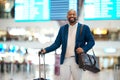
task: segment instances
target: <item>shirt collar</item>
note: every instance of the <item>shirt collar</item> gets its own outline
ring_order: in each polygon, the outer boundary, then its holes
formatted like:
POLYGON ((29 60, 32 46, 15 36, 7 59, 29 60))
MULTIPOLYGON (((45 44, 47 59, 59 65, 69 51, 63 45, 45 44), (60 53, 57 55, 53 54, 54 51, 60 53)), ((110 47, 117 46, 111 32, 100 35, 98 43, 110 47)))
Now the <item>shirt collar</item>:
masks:
MULTIPOLYGON (((77 26, 76 27, 78 26, 78 22, 72 26, 77 26)), ((71 26, 73 25, 71 25, 69 24, 67 25, 71 26)))

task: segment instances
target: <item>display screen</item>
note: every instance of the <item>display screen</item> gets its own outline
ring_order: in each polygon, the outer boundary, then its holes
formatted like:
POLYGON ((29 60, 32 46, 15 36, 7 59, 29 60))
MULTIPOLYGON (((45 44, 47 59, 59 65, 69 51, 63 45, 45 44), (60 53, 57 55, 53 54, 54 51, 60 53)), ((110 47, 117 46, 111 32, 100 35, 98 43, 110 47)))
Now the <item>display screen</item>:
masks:
POLYGON ((0 42, 0 52, 4 52, 6 49, 6 45, 5 44, 1 44, 0 42))
POLYGON ((50 18, 50 14, 49 10, 51 10, 49 8, 50 4, 49 0, 16 0, 15 3, 15 20, 18 21, 32 21, 45 20, 49 20, 50 18))
POLYGON ((25 22, 34 21, 40 21, 55 20, 66 20, 66 14, 69 9, 73 9, 77 11, 78 11, 78 0, 15 0, 15 21, 20 21, 24 22, 27 21, 25 22))
POLYGON ((120 0, 85 0, 84 3, 84 12, 85 10, 84 15, 84 19, 87 20, 120 20, 120 0))

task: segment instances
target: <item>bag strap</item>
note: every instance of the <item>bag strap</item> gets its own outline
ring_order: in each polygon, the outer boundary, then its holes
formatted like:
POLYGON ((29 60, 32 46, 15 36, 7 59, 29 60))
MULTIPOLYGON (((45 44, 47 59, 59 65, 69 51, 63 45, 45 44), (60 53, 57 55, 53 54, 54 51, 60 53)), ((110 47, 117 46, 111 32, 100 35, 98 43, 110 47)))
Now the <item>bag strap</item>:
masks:
MULTIPOLYGON (((78 56, 82 59, 78 59, 81 60, 81 61, 79 61, 79 63, 83 69, 83 70, 86 70, 84 69, 84 62, 83 61, 81 55, 78 56), (82 62, 81 61, 82 61, 82 62), (80 63, 81 62, 81 63, 80 63)), ((81 24, 81 28, 80 28, 80 35, 82 35, 82 31, 84 26, 83 24, 81 24)), ((95 54, 93 48, 92 49, 93 54, 95 56, 95 54)), ((96 62, 93 56, 93 58, 95 62, 94 63, 93 65, 95 65, 96 64, 96 62)), ((89 58, 90 62, 92 63, 91 59, 89 58)), ((88 56, 89 57, 89 56, 88 56)))
POLYGON ((82 34, 83 26, 85 25, 81 24, 80 33, 81 36, 82 34))
POLYGON ((92 47, 92 49, 93 55, 96 56, 94 51, 92 47))
MULTIPOLYGON (((79 57, 78 61, 79 59, 78 63, 79 61, 79 67, 82 68, 83 68, 84 72, 85 71, 84 64, 84 62, 83 62, 81 54, 78 55, 79 57)), ((80 37, 82 34, 83 26, 85 25, 81 24, 80 33, 80 37)))
MULTIPOLYGON (((81 24, 80 33, 80 35, 82 35, 82 31, 84 26, 84 24, 81 24)), ((92 47, 92 49, 93 55, 96 56, 94 51, 92 47)))

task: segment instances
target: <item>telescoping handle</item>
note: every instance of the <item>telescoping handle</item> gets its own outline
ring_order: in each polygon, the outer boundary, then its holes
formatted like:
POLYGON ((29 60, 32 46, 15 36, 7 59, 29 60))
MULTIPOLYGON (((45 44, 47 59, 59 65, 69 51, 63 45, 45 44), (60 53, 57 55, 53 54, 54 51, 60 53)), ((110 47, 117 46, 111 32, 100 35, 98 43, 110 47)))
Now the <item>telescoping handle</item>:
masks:
POLYGON ((40 67, 41 69, 40 65, 41 65, 40 57, 43 57, 43 67, 44 77, 46 80, 46 76, 45 63, 45 55, 41 53, 41 50, 38 54, 39 58, 39 78, 43 77, 41 75, 41 70, 40 67))
POLYGON ((41 72, 40 69, 41 71, 40 66, 41 62, 40 61, 40 54, 38 52, 39 60, 39 78, 41 78, 41 72))

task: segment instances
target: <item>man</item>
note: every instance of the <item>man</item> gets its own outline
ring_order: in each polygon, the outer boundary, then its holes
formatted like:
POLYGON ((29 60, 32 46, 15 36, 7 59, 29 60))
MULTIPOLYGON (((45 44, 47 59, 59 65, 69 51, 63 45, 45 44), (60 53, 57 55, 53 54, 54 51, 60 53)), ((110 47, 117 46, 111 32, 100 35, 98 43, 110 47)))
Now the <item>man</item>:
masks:
POLYGON ((86 25, 84 25, 82 29, 82 33, 80 35, 80 31, 82 24, 78 23, 77 20, 77 16, 76 11, 71 9, 72 10, 69 10, 67 14, 67 18, 69 23, 61 27, 60 28, 59 32, 54 43, 50 46, 46 48, 41 50, 41 53, 47 53, 55 50, 61 46, 62 44, 62 50, 60 60, 60 80, 70 80, 70 77, 72 74, 73 80, 81 80, 82 78, 81 79, 82 73, 82 68, 81 70, 78 66, 78 54, 82 54, 84 52, 86 53, 88 50, 92 48, 94 44, 95 44, 94 39, 92 35, 88 26, 86 25))

